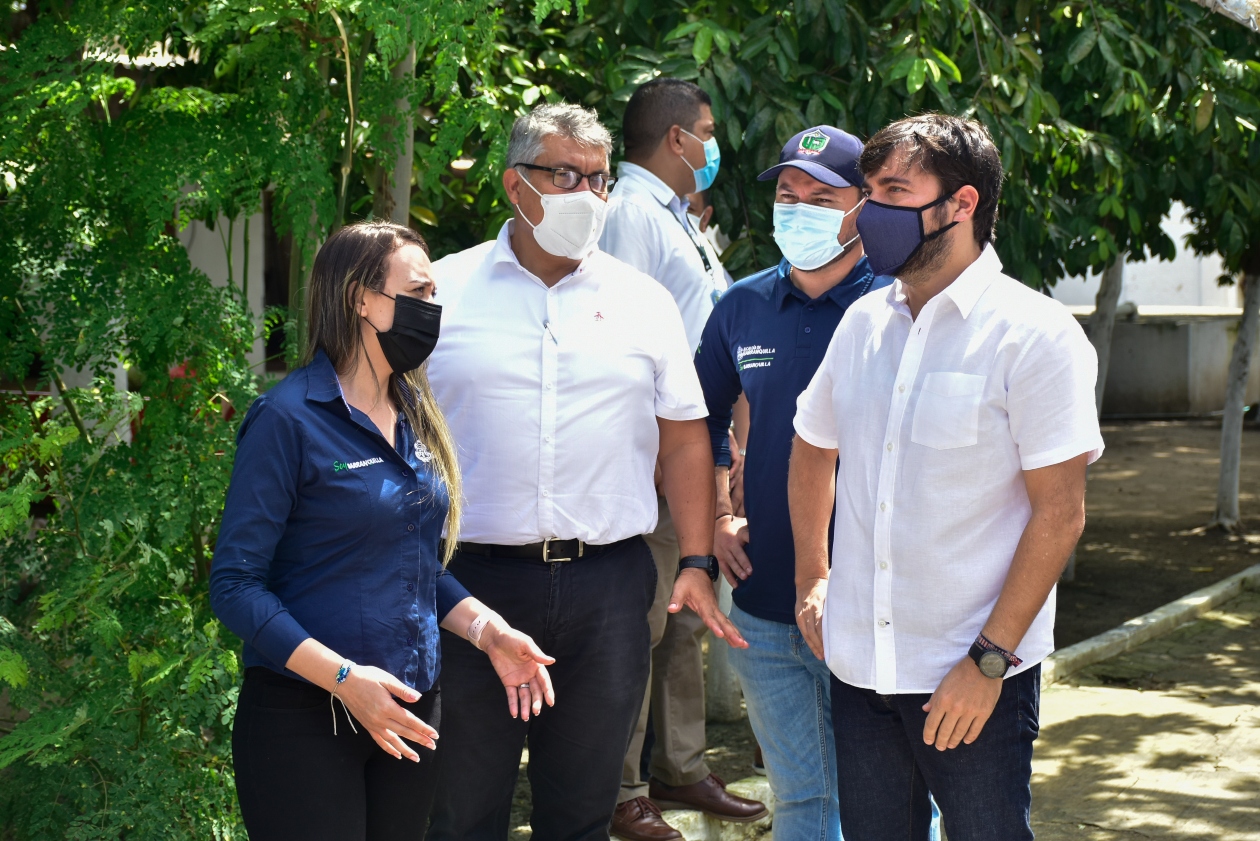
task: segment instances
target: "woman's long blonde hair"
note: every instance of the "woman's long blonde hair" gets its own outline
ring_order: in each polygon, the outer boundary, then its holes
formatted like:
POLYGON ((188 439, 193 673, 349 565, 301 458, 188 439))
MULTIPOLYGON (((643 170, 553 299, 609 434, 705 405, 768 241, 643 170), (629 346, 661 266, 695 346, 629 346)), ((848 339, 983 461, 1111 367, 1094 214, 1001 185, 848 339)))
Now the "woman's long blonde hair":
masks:
MULTIPOLYGON (((364 346, 357 306, 359 288, 379 292, 384 289, 390 256, 405 244, 418 245, 429 255, 429 248, 422 235, 407 227, 380 220, 349 225, 338 230, 322 245, 315 259, 307 295, 308 340, 303 363, 307 364, 322 349, 339 375, 351 374, 359 362, 361 349, 369 367, 371 363, 364 346)), ((456 547, 462 505, 461 478, 453 439, 425 375, 425 365, 418 369, 389 378, 389 396, 411 423, 421 441, 433 454, 436 471, 448 490, 449 509, 446 521, 447 538, 442 553, 443 565, 449 562, 456 547)))

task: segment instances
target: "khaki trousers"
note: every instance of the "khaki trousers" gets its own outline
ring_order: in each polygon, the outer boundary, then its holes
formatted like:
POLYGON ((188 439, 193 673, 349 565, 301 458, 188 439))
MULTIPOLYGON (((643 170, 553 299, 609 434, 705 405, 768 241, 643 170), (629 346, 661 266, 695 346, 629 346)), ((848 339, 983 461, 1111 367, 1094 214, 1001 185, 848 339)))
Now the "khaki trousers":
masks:
POLYGON ((676 614, 668 614, 669 600, 677 574, 680 555, 676 533, 665 499, 658 497, 659 518, 656 530, 645 537, 657 567, 658 577, 656 596, 648 616, 652 649, 651 675, 638 720, 624 762, 619 803, 648 794, 648 783, 640 778, 640 764, 649 710, 653 710, 654 742, 651 755, 650 774, 669 786, 690 785, 706 778, 710 772, 704 760, 706 744, 704 678, 701 642, 706 628, 699 616, 687 607, 676 614))

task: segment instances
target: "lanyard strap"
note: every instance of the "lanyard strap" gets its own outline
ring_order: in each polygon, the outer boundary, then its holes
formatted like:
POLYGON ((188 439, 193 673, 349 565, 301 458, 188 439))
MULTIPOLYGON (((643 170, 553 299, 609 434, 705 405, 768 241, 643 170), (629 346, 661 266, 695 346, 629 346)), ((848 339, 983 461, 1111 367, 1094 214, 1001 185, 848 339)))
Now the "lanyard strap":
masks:
POLYGON ((706 251, 696 238, 698 234, 694 233, 689 221, 676 215, 666 206, 670 213, 683 227, 693 245, 696 249, 699 255, 705 269, 709 276, 711 281, 715 279, 715 273, 706 251))

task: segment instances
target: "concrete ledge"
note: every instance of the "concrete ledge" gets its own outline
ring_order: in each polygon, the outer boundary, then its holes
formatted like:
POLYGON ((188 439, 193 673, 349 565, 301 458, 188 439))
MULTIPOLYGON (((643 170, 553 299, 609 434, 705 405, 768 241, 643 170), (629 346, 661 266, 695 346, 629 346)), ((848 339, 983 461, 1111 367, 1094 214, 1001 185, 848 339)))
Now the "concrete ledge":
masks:
POLYGON ((738 823, 724 822, 692 810, 666 810, 662 815, 666 822, 683 834, 685 841, 742 841, 767 837, 774 814, 774 800, 767 777, 754 776, 731 783, 726 787, 734 794, 763 802, 771 814, 753 823, 738 823))
POLYGON ((1201 616, 1218 605, 1235 597, 1244 589, 1260 589, 1260 563, 1143 615, 1130 620, 1115 628, 1054 653, 1042 663, 1042 684, 1048 685, 1062 679, 1079 670, 1109 658, 1129 651, 1150 640, 1167 633, 1201 616))

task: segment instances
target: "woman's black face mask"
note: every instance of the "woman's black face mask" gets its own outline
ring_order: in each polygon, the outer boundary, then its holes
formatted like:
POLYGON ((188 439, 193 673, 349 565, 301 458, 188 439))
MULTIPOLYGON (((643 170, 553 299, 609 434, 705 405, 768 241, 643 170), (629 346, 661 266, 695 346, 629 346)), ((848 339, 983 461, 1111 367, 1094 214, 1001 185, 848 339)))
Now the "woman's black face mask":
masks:
POLYGON ((394 319, 390 329, 376 334, 385 357, 394 373, 403 374, 418 368, 431 354, 439 338, 441 306, 407 295, 391 296, 383 292, 378 293, 395 301, 394 319))

